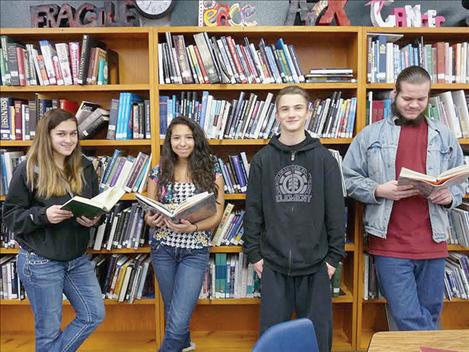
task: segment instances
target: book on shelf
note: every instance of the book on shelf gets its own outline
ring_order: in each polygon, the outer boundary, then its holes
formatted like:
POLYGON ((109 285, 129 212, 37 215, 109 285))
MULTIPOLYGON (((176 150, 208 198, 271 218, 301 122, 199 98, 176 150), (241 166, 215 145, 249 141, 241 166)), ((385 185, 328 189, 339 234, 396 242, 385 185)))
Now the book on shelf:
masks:
POLYGON ((164 204, 152 199, 138 193, 136 195, 137 200, 145 210, 162 214, 173 221, 179 221, 183 219, 187 220, 192 223, 205 219, 216 213, 216 201, 214 193, 210 192, 202 192, 186 199, 185 201, 179 204, 164 204))
POLYGON ((97 216, 110 211, 114 205, 118 202, 125 192, 122 188, 111 187, 91 199, 79 196, 75 196, 61 206, 61 209, 70 211, 77 217, 84 216, 90 218, 97 216))
POLYGON ((441 188, 445 188, 466 182, 469 176, 469 165, 462 165, 446 171, 435 177, 431 176, 403 167, 401 170, 398 181, 398 185, 412 185, 424 196, 429 196, 434 191, 441 188))

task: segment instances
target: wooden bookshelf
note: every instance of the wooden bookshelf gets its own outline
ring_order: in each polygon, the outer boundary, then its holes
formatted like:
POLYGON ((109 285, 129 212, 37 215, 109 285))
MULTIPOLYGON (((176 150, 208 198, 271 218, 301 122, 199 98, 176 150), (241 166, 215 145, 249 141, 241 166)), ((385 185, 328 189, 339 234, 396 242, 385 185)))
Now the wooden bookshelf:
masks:
MULTIPOLYGON (((187 44, 195 33, 205 31, 210 35, 230 35, 239 43, 245 35, 256 45, 261 37, 271 44, 280 36, 289 44, 294 44, 300 66, 305 73, 312 67, 352 67, 358 83, 299 84, 313 96, 328 96, 335 90, 341 90, 348 97, 357 97, 355 134, 365 127, 366 95, 369 90, 393 90, 393 84, 366 83, 367 32, 400 33, 411 39, 423 36, 431 41, 467 40, 469 28, 380 28, 345 26, 290 27, 262 26, 245 28, 207 27, 77 28, 38 29, 28 28, 2 29, 2 33, 20 41, 29 42, 47 39, 57 42, 79 41, 85 32, 105 42, 119 54, 120 84, 97 86, 69 86, 1 87, 0 95, 31 99, 37 93, 44 97, 95 101, 106 108, 110 108, 110 101, 124 91, 134 92, 150 100, 152 140, 111 141, 100 139, 81 140, 83 148, 111 153, 113 149, 120 147, 133 154, 141 150, 152 152, 152 166, 158 162, 162 143, 159 132, 159 95, 179 94, 183 91, 208 91, 216 97, 234 97, 241 91, 254 92, 262 97, 270 91, 276 92, 287 84, 159 84, 158 79, 158 62, 157 43, 164 40, 165 32, 185 35, 187 44)), ((349 213, 350 219, 347 236, 346 255, 341 287, 345 294, 333 299, 333 351, 350 351, 366 349, 373 333, 387 329, 383 300, 363 301, 363 269, 362 206, 354 201, 349 213)), ((199 351, 250 351, 258 336, 259 298, 199 300, 191 324, 191 333, 199 351)), ((106 320, 79 351, 154 351, 160 345, 164 331, 163 303, 158 292, 155 299, 145 299, 131 304, 106 301, 106 320)), ((34 346, 32 313, 28 302, 0 300, 0 350, 17 352, 30 351, 34 346)), ((249 158, 267 143, 268 139, 215 139, 208 141, 214 153, 221 156, 245 150, 249 158)), ((453 300, 445 302, 442 318, 443 328, 469 327, 469 301, 453 300)), ((329 139, 322 138, 320 143, 339 149, 343 154, 352 141, 352 138, 329 139)), ((110 251, 88 251, 92 254, 121 253, 150 253, 149 246, 136 249, 114 249, 110 251)), ((31 145, 31 141, 2 141, 0 148, 25 149, 31 145)), ((434 84, 432 88, 438 91, 461 89, 469 90, 469 84, 434 84)), ((211 253, 238 253, 243 249, 239 246, 211 247, 211 253)), ((225 200, 242 204, 246 198, 245 194, 225 194, 225 200)), ((64 303, 64 324, 72 319, 73 312, 69 304, 64 303)), ((14 255, 18 249, 0 248, 0 255, 14 255)), ((467 253, 469 249, 451 244, 448 249, 467 253)), ((123 200, 135 200, 134 194, 127 194, 123 200)), ((461 145, 469 145, 469 139, 460 139, 461 145)))
MULTIPOLYGON (((178 91, 205 90, 216 91, 220 90, 223 91, 228 89, 231 90, 243 90, 254 91, 258 90, 277 91, 291 84, 277 84, 272 83, 268 84, 231 84, 227 86, 227 84, 213 84, 209 85, 205 84, 158 84, 159 91, 178 91)), ((325 90, 354 89, 358 88, 358 83, 303 83, 297 85, 308 90, 325 90)))
MULTIPOLYGON (((388 330, 385 311, 385 299, 363 300, 363 293, 364 271, 363 254, 365 248, 363 242, 363 236, 358 235, 357 238, 359 242, 357 243, 360 259, 358 263, 358 290, 356 296, 358 312, 357 313, 357 342, 356 346, 357 350, 366 350, 373 334, 379 331, 388 330)), ((363 27, 363 51, 367 54, 367 33, 399 33, 405 36, 398 41, 408 43, 423 36, 424 43, 433 43, 439 41, 461 42, 466 41, 469 34, 469 28, 381 28, 363 27)), ((455 299, 449 301, 445 299, 441 320, 443 329, 448 329, 469 328, 469 300, 455 299)), ((362 73, 364 74, 359 85, 364 92, 363 97, 371 90, 390 90, 394 89, 394 84, 390 83, 367 83, 366 70, 366 59, 362 73)), ((437 92, 456 90, 469 90, 469 84, 448 84, 436 83, 432 85, 432 90, 437 92)), ((448 245, 449 251, 457 251, 467 254, 468 249, 458 245, 448 245)), ((467 139, 459 139, 459 142, 463 147, 469 145, 469 140, 467 139)), ((362 106, 366 104, 366 98, 361 101, 362 106)), ((364 124, 364 114, 362 117, 364 124)), ((361 229, 357 230, 361 233, 361 229)))
MULTIPOLYGON (((436 83, 431 85, 431 89, 434 90, 468 90, 469 88, 469 84, 456 83, 446 84, 440 83, 436 83)), ((367 89, 378 90, 393 90, 395 86, 393 83, 367 83, 366 86, 367 89)))
MULTIPOLYGON (((0 305, 2 306, 17 305, 25 305, 29 306, 30 304, 29 300, 27 299, 20 300, 16 299, 1 299, 0 301, 0 305)), ((136 300, 131 304, 134 305, 154 305, 156 300, 152 299, 146 298, 144 299, 136 300)), ((118 302, 117 300, 105 299, 103 301, 105 305, 125 305, 125 304, 129 305, 129 303, 125 302, 118 302)), ((66 305, 70 305, 70 302, 68 300, 64 300, 63 304, 66 305)))
MULTIPOLYGON (((155 104, 155 78, 153 64, 154 51, 153 46, 154 28, 130 28, 78 28, 36 29, 28 28, 2 29, 2 35, 8 35, 14 40, 29 43, 45 39, 57 42, 81 41, 83 34, 91 34, 97 39, 106 43, 108 47, 117 52, 119 57, 119 84, 100 85, 44 86, 1 86, 0 95, 32 100, 37 93, 40 97, 49 99, 66 98, 79 103, 84 100, 95 102, 109 110, 112 98, 119 98, 120 92, 132 92, 150 100, 151 122, 157 119, 155 104)), ((131 304, 118 302, 113 300, 105 300, 106 310, 106 319, 95 334, 88 340, 81 350, 96 351, 109 351, 116 345, 126 350, 138 349, 154 351, 160 340, 160 308, 158 299, 142 299, 131 304)), ((21 346, 25 346, 23 350, 30 350, 34 347, 33 330, 33 319, 28 301, 0 300, 1 315, 1 351, 14 350, 21 351, 21 346)), ((79 142, 84 150, 95 149, 97 153, 110 154, 116 148, 121 148, 128 154, 136 156, 140 150, 153 155, 152 166, 159 158, 159 145, 157 139, 145 140, 107 140, 95 138, 79 142)), ((133 249, 129 248, 97 251, 89 250, 89 254, 126 254, 149 253, 150 247, 133 249)), ((27 149, 33 141, 2 141, 0 143, 1 148, 27 149)), ((68 302, 64 300, 64 322, 70 321, 74 313, 68 302)), ((1 248, 0 255, 17 253, 19 249, 7 249, 1 248)), ((135 194, 125 194, 123 200, 135 200, 135 194)), ((156 136, 155 124, 152 123, 151 135, 156 136)))
MULTIPOLYGON (((355 74, 360 77, 362 54, 361 31, 360 27, 325 27, 281 27, 281 35, 278 27, 266 27, 240 28, 203 28, 208 34, 217 36, 226 35, 232 36, 236 42, 241 42, 244 36, 248 37, 250 42, 257 44, 262 37, 268 43, 273 43, 278 37, 283 37, 286 43, 294 45, 299 64, 305 73, 312 67, 353 67, 355 74)), ((258 299, 229 300, 201 300, 196 308, 191 325, 191 333, 198 347, 222 344, 220 339, 240 331, 249 336, 257 336, 258 326, 258 299), (226 322, 218 320, 221 314, 226 322)), ((354 234, 350 231, 352 244, 346 244, 347 256, 344 271, 344 287, 347 287, 345 295, 334 299, 334 312, 334 336, 338 338, 334 342, 334 350, 353 350, 356 338, 356 307, 355 292, 357 288, 356 273, 357 255, 354 234)), ((263 98, 267 92, 276 92, 289 84, 157 84, 157 100, 162 95, 179 94, 184 91, 208 91, 217 99, 233 98, 241 91, 252 92, 263 98)), ((208 141, 216 156, 225 156, 244 150, 250 159, 255 152, 268 143, 267 139, 212 139, 208 141)), ((361 94, 360 83, 335 83, 317 84, 310 83, 299 85, 309 92, 312 97, 323 97, 330 96, 334 90, 340 90, 348 97, 356 96, 359 101, 361 94)), ((196 27, 169 27, 156 29, 156 40, 165 42, 165 33, 170 32, 175 35, 180 34, 184 35, 186 44, 192 43, 192 35, 202 30, 196 27)), ((322 138, 321 143, 339 148, 346 148, 351 142, 352 138, 342 138, 330 139, 322 138)), ((234 247, 213 247, 211 253, 236 253, 242 249, 234 247)), ((241 202, 245 199, 245 194, 225 194, 225 200, 241 202)), ((358 104, 357 117, 364 112, 364 106, 358 104)), ((252 346, 252 340, 244 348, 237 349, 249 351, 252 346)), ((231 345, 224 343, 224 350, 229 350, 231 345)))
POLYGON ((150 88, 149 84, 110 84, 106 85, 79 85, 59 86, 55 85, 43 86, 2 86, 2 92, 6 93, 10 93, 33 92, 33 93, 40 92, 59 92, 63 93, 70 92, 100 92, 107 91, 111 92, 116 91, 148 91, 150 88))

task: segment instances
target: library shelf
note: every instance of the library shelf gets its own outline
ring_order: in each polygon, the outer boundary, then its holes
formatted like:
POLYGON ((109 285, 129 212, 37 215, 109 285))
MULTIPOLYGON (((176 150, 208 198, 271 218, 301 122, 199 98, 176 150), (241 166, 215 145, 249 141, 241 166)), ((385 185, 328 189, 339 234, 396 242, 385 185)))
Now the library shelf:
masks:
POLYGON ((2 93, 16 93, 27 92, 31 93, 52 92, 61 92, 65 93, 72 92, 103 92, 107 91, 111 92, 116 91, 148 91, 150 88, 149 84, 108 84, 106 85, 66 85, 68 86, 60 85, 38 86, 1 86, 2 93))
MULTIPOLYGON (((432 84, 431 89, 434 90, 468 90, 469 88, 469 84, 461 83, 450 83, 446 84, 442 83, 434 83, 436 84, 432 84)), ((392 83, 367 83, 365 88, 372 90, 393 90, 396 84, 392 83)))
POLYGON ((249 305, 256 304, 256 305, 260 303, 260 299, 258 298, 229 298, 223 299, 219 298, 221 299, 199 299, 198 302, 199 305, 249 305))
MULTIPOLYGON (((186 91, 195 90, 199 91, 208 90, 212 91, 241 90, 245 90, 254 91, 258 90, 277 91, 292 84, 279 84, 273 83, 265 84, 259 83, 257 84, 159 84, 157 88, 161 91, 186 91)), ((358 89, 358 83, 303 83, 297 85, 307 90, 329 90, 352 89, 358 89)))
MULTIPOLYGON (((118 302, 117 300, 109 299, 104 299, 104 301, 103 301, 105 305, 125 305, 123 304, 132 305, 154 305, 155 303, 155 299, 153 298, 143 298, 145 299, 136 300, 132 303, 124 302, 118 302)), ((29 306, 30 304, 29 300, 27 299, 20 300, 16 299, 1 299, 0 301, 0 305, 2 306, 17 305, 25 305, 29 306)), ((70 305, 70 302, 68 300, 64 300, 63 303, 65 305, 70 305)))

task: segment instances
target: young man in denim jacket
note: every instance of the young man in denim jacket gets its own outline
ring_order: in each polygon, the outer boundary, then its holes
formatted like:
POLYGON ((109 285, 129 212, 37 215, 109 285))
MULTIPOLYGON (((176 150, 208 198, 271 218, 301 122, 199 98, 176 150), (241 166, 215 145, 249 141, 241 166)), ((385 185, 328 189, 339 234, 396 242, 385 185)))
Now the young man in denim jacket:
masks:
POLYGON ((368 252, 374 256, 375 266, 381 291, 387 300, 393 328, 401 330, 437 330, 444 296, 444 276, 445 258, 448 254, 446 241, 449 231, 448 210, 461 204, 465 187, 461 185, 440 189, 425 199, 412 185, 398 185, 397 180, 402 166, 434 177, 444 171, 463 164, 463 153, 453 133, 445 125, 425 118, 424 113, 428 104, 431 81, 429 74, 422 67, 412 66, 403 70, 397 78, 392 107, 392 117, 367 126, 353 141, 344 159, 343 170, 349 195, 365 204, 364 226, 368 237, 368 252))

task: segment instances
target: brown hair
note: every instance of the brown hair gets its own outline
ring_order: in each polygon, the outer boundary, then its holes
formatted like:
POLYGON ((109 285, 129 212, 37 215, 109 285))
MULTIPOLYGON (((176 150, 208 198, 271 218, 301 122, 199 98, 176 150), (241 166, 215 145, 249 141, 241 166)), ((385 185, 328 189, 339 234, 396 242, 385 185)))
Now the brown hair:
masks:
POLYGON ((173 129, 177 125, 185 125, 191 130, 194 140, 194 148, 188 160, 188 166, 192 182, 198 190, 213 192, 217 195, 218 193, 213 172, 215 162, 211 156, 211 151, 203 130, 196 122, 184 116, 180 116, 173 119, 168 127, 162 148, 160 164, 161 176, 159 180, 159 184, 156 198, 160 199, 163 187, 167 186, 170 183, 174 183, 174 168, 178 157, 171 147, 171 138, 173 129))
POLYGON ((307 103, 307 106, 311 99, 307 91, 302 88, 301 87, 292 85, 281 89, 276 96, 275 105, 278 110, 278 104, 281 97, 285 95, 299 95, 303 96, 307 103))
POLYGON ((47 198, 65 195, 68 189, 74 193, 81 193, 84 182, 82 178, 82 155, 79 142, 70 156, 65 157, 65 163, 63 171, 58 167, 54 161, 53 149, 51 140, 50 131, 55 128, 61 123, 68 120, 73 120, 78 127, 77 119, 70 113, 61 109, 54 109, 47 112, 38 122, 36 129, 36 135, 30 148, 27 154, 27 162, 26 167, 27 177, 27 181, 30 187, 35 190, 40 197, 47 198))
POLYGON ((429 73, 423 68, 419 66, 409 66, 400 72, 396 80, 396 86, 395 88, 397 96, 401 90, 401 86, 402 82, 407 82, 413 84, 420 84, 428 82, 431 84, 431 77, 429 73))

